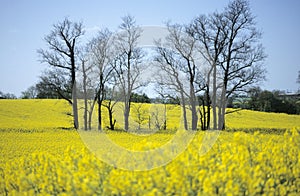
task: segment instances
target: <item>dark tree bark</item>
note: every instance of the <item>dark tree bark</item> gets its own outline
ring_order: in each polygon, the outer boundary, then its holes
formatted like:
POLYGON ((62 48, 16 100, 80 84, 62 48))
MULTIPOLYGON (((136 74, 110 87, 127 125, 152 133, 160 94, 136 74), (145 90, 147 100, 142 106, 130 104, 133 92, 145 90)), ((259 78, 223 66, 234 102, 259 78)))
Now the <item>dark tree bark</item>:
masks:
POLYGON ((107 109, 109 117, 109 126, 107 128, 111 130, 114 130, 115 128, 116 120, 113 116, 114 110, 115 105, 118 103, 121 98, 120 97, 116 91, 116 87, 118 86, 117 80, 115 78, 113 83, 115 84, 111 89, 107 89, 105 95, 105 101, 102 103, 105 108, 107 109))
POLYGON ((206 84, 202 87, 202 89, 204 92, 203 96, 200 96, 199 99, 199 110, 201 126, 201 130, 208 130, 210 129, 210 125, 211 101, 210 95, 209 86, 210 85, 206 84), (201 100, 201 104, 200 102, 201 100), (201 109, 202 107, 202 111, 201 109))

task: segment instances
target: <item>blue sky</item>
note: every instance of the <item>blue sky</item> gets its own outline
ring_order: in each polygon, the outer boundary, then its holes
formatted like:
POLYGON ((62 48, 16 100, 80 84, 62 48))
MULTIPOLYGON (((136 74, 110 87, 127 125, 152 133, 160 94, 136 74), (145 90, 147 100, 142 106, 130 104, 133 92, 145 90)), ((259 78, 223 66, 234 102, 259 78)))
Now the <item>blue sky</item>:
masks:
MULTIPOLYGON (((165 22, 169 20, 180 23, 188 23, 196 16, 202 14, 210 13, 216 10, 221 10, 228 4, 229 0, 124 0, 112 0, 108 1, 100 0, 89 1, 77 0, 0 0, 0 23, 1 27, 0 36, 0 91, 7 93, 13 93, 20 97, 21 92, 38 81, 38 77, 45 68, 38 60, 38 56, 36 50, 40 48, 45 48, 43 37, 49 33, 52 28, 52 25, 68 16, 71 20, 83 22, 87 32, 90 34, 100 28, 106 27, 112 30, 116 30, 121 21, 122 16, 129 14, 135 17, 139 25, 144 26, 163 26, 165 22)), ((269 0, 252 0, 250 3, 253 13, 257 18, 257 26, 263 33, 263 37, 262 42, 265 47, 268 58, 266 62, 266 67, 268 71, 267 79, 261 87, 264 89, 297 90, 298 86, 296 83, 297 74, 300 69, 300 63, 299 59, 300 53, 300 0, 294 0, 279 1, 269 0)))

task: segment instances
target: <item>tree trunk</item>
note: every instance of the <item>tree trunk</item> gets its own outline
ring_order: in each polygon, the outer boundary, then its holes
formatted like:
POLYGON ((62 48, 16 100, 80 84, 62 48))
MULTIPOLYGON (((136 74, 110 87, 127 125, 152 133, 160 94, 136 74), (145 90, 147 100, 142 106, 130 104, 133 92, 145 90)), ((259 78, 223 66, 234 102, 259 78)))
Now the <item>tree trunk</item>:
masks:
POLYGON ((207 117, 206 126, 206 130, 209 130, 210 128, 210 116, 211 116, 210 112, 211 106, 210 94, 209 90, 210 92, 209 86, 207 86, 206 95, 206 97, 207 101, 206 99, 207 107, 206 105, 207 109, 207 117))
POLYGON ((88 103, 87 96, 87 78, 85 64, 84 60, 82 60, 82 64, 83 80, 83 88, 84 104, 84 130, 87 130, 88 129, 87 125, 88 126, 87 120, 88 110, 88 105, 87 101, 88 103))
POLYGON ((88 130, 91 130, 92 128, 91 124, 92 120, 92 116, 93 110, 91 111, 89 111, 88 122, 88 130))
POLYGON ((149 114, 148 119, 148 128, 150 131, 151 127, 151 116, 149 114))
POLYGON ((99 78, 100 85, 98 95, 98 130, 102 130, 102 103, 105 95, 103 94, 105 94, 104 89, 104 83, 103 74, 101 71, 99 78))
POLYGON ((191 125, 192 130, 197 130, 197 123, 198 121, 197 110, 196 106, 197 107, 196 97, 194 91, 194 87, 192 83, 192 82, 191 80, 190 87, 190 99, 191 105, 192 121, 192 127, 191 125))
POLYGON ((217 86, 216 81, 217 73, 216 66, 214 63, 213 68, 213 87, 212 102, 213 118, 213 129, 216 130, 217 128, 217 106, 216 102, 217 98, 217 86))
POLYGON ((91 130, 92 128, 91 123, 92 125, 92 120, 93 112, 96 101, 96 99, 94 99, 91 106, 89 111, 88 122, 88 130, 91 130))
POLYGON ((167 106, 165 102, 164 107, 164 117, 163 130, 166 130, 167 128, 167 106))
POLYGON ((109 117, 110 127, 108 127, 112 130, 114 130, 114 127, 116 120, 113 121, 113 112, 111 108, 109 107, 111 106, 107 107, 109 115, 109 117))
POLYGON ((124 107, 124 130, 127 131, 129 130, 129 121, 130 105, 130 96, 131 96, 129 92, 128 91, 126 96, 125 94, 124 107))
POLYGON ((188 125, 186 113, 186 109, 185 104, 182 104, 183 111, 183 115, 184 127, 185 130, 188 130, 188 125))
POLYGON ((88 121, 87 123, 88 119, 87 121, 88 113, 88 105, 87 100, 86 89, 84 86, 84 130, 88 130, 88 121))
POLYGON ((185 100, 182 90, 181 92, 181 97, 182 103, 183 115, 184 129, 187 130, 188 130, 188 125, 187 118, 186 107, 185 100))
POLYGON ((102 110, 101 112, 102 105, 102 101, 100 97, 100 95, 98 95, 98 130, 102 130, 102 110))
POLYGON ((128 92, 127 91, 127 95, 125 95, 125 100, 124 105, 125 103, 124 110, 124 127, 125 131, 128 131, 129 129, 129 121, 130 105, 130 99, 131 95, 130 94, 132 93, 128 92))
POLYGON ((199 103, 199 110, 200 118, 201 130, 205 130, 206 120, 205 114, 206 116, 205 111, 204 99, 201 99, 202 105, 202 112, 201 110, 201 106, 199 103))
POLYGON ((192 117, 192 130, 197 130, 198 116, 197 117, 196 103, 192 103, 191 107, 192 117))
POLYGON ((130 107, 128 107, 127 103, 125 103, 126 105, 125 104, 124 117, 124 127, 125 131, 128 131, 129 129, 129 115, 130 107))
POLYGON ((77 129, 79 128, 78 115, 77 99, 77 95, 76 91, 77 91, 76 85, 76 81, 75 80, 73 84, 72 95, 72 102, 73 116, 74 124, 74 128, 77 129))
POLYGON ((218 123, 218 129, 220 130, 224 130, 225 128, 225 114, 227 101, 226 96, 226 90, 223 88, 221 96, 221 102, 219 110, 218 123))
POLYGON ((128 70, 127 77, 127 89, 128 90, 124 89, 124 92, 126 92, 124 96, 125 96, 125 100, 124 105, 125 103, 124 120, 124 127, 125 131, 128 131, 129 129, 129 118, 130 108, 132 88, 131 87, 131 64, 132 52, 131 47, 127 55, 127 72, 128 70))

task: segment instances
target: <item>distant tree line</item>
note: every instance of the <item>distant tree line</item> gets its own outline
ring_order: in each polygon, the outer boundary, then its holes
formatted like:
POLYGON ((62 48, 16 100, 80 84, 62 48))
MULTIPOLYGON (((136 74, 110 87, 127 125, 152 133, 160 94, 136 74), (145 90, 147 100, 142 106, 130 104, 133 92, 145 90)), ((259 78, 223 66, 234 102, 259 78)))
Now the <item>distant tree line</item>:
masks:
POLYGON ((16 99, 17 98, 14 94, 10 93, 5 93, 1 91, 0 92, 0 99, 16 99))
POLYGON ((241 96, 231 97, 228 107, 233 107, 253 110, 267 112, 285 113, 290 114, 300 114, 300 93, 292 94, 287 94, 281 91, 274 91, 262 90, 259 88, 254 88, 250 89, 247 95, 241 96))
POLYGON ((144 93, 142 94, 132 93, 131 96, 131 100, 132 102, 143 103, 151 103, 151 99, 144 93))

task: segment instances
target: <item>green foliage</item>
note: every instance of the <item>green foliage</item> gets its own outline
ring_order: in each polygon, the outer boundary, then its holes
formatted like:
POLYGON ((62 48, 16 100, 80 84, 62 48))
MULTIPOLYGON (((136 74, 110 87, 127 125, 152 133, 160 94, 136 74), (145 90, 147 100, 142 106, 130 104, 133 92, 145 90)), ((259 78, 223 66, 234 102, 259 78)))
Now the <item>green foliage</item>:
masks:
POLYGON ((283 113, 292 114, 299 114, 300 112, 300 106, 298 102, 299 97, 289 97, 288 95, 282 94, 278 91, 274 91, 272 92, 265 90, 263 91, 259 89, 252 89, 252 91, 250 91, 250 99, 248 102, 248 108, 254 110, 258 111, 271 112, 283 113))
POLYGON ((151 101, 149 97, 144 93, 141 95, 136 93, 132 93, 131 96, 131 100, 132 102, 141 103, 150 103, 151 101))
POLYGON ((285 94, 284 92, 278 91, 274 91, 262 90, 259 88, 253 88, 248 91, 248 95, 236 96, 229 97, 227 106, 229 107, 227 108, 237 108, 248 109, 257 111, 268 112, 284 113, 291 114, 300 114, 300 94, 285 94))

